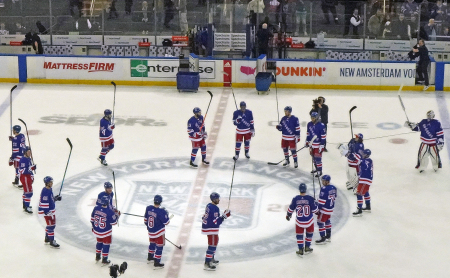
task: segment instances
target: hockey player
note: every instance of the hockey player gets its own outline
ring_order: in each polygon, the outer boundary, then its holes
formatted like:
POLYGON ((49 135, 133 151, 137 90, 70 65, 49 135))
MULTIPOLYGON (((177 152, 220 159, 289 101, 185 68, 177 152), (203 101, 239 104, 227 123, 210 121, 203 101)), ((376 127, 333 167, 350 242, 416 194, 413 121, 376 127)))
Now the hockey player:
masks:
POLYGON ((113 210, 118 218, 119 216, 120 218, 120 211, 114 206, 113 201, 114 194, 113 189, 113 185, 109 182, 105 182, 104 185, 105 191, 102 192, 98 194, 97 205, 102 205, 102 198, 105 196, 109 198, 109 208, 113 210))
POLYGON ((16 126, 13 126, 13 135, 15 136, 10 136, 9 139, 12 143, 12 154, 9 160, 9 166, 10 166, 14 165, 15 171, 15 178, 12 184, 17 187, 22 189, 22 185, 19 184, 19 162, 23 155, 23 151, 26 147, 25 142, 25 137, 24 135, 20 133, 21 129, 22 128, 18 125, 14 125, 16 126))
POLYGON ((28 146, 24 148, 23 156, 19 162, 19 171, 20 181, 23 186, 23 208, 26 213, 33 214, 32 206, 30 206, 31 198, 33 195, 33 190, 32 186, 34 179, 34 175, 33 171, 36 170, 36 166, 31 160, 31 150, 28 146))
POLYGON ((105 156, 114 148, 113 129, 115 128, 115 124, 111 122, 112 112, 109 108, 104 111, 104 117, 100 120, 100 124, 99 135, 102 149, 101 150, 100 155, 98 159, 102 165, 106 166, 108 165, 105 159, 105 156))
POLYGON ((314 214, 318 212, 318 208, 313 197, 306 194, 307 188, 306 184, 302 183, 299 186, 300 195, 293 198, 291 203, 288 208, 286 218, 287 221, 291 221, 290 220, 294 211, 296 212, 296 234, 297 242, 299 249, 296 253, 299 257, 303 257, 304 254, 309 254, 313 252, 313 249, 310 247, 314 231, 314 214), (306 229, 306 243, 304 249, 304 233, 306 229))
POLYGON ((419 148, 418 155, 418 159, 416 167, 421 173, 427 168, 428 164, 428 157, 430 157, 432 164, 434 170, 436 171, 440 168, 442 168, 439 152, 443 149, 444 145, 444 133, 441 124, 438 120, 434 119, 435 115, 434 110, 427 111, 427 118, 422 120, 419 124, 415 123, 406 121, 405 124, 406 127, 410 127, 412 131, 421 131, 421 144, 419 148))
POLYGON ((291 114, 292 110, 292 106, 286 106, 284 109, 285 115, 280 122, 276 127, 280 131, 282 132, 282 137, 281 146, 283 150, 286 162, 282 165, 287 167, 290 163, 288 149, 290 149, 294 160, 294 167, 298 168, 296 145, 300 140, 300 128, 299 119, 295 116, 291 114))
POLYGON ((47 176, 43 179, 45 186, 41 192, 39 205, 38 212, 40 215, 44 215, 47 226, 46 226, 44 243, 49 243, 51 247, 55 248, 59 248, 61 246, 54 239, 54 232, 56 224, 55 207, 55 201, 61 201, 62 197, 59 195, 54 196, 52 191, 53 181, 53 177, 47 176))
POLYGON ((109 209, 110 201, 107 196, 102 196, 102 204, 95 206, 92 212, 91 217, 92 231, 97 239, 96 250, 96 262, 100 261, 102 255, 103 255, 102 262, 103 265, 107 265, 111 262, 108 258, 109 251, 112 240, 112 225, 116 225, 118 218, 114 212, 110 207, 109 209))
POLYGON ((211 271, 215 271, 216 267, 219 263, 214 256, 218 244, 219 238, 219 228, 224 220, 231 216, 230 210, 226 209, 222 215, 220 215, 220 211, 217 205, 219 204, 220 200, 220 195, 215 192, 210 194, 211 203, 207 204, 205 209, 205 213, 202 218, 202 234, 207 235, 208 239, 208 248, 206 252, 205 262, 204 266, 204 270, 211 271))
POLYGON ((349 159, 356 161, 359 168, 359 174, 358 185, 356 190, 357 200, 357 211, 353 213, 353 216, 362 216, 362 212, 371 212, 371 207, 369 189, 373 179, 373 163, 371 157, 370 159, 371 152, 369 149, 365 149, 362 155, 350 153, 347 154, 349 159), (363 208, 363 197, 365 202, 366 206, 367 207, 363 208))
POLYGON ((199 166, 194 163, 198 149, 201 148, 202 161, 204 165, 209 165, 209 163, 206 159, 206 145, 205 141, 208 136, 204 126, 203 117, 201 114, 201 109, 196 106, 193 110, 194 115, 188 120, 187 127, 187 131, 189 135, 189 139, 191 140, 192 144, 192 148, 190 164, 191 167, 196 168, 199 166))
POLYGON ((317 174, 315 175, 319 178, 322 174, 322 155, 326 141, 326 132, 325 125, 319 121, 319 114, 316 112, 311 112, 311 121, 307 125, 307 136, 305 145, 310 147, 310 153, 313 159, 317 174), (317 138, 312 142, 311 141, 314 136, 317 138))
POLYGON ((250 158, 249 152, 250 144, 251 137, 255 137, 255 131, 254 124, 253 115, 251 110, 246 109, 246 104, 243 100, 240 104, 240 110, 236 110, 233 114, 233 123, 236 127, 236 140, 235 155, 232 159, 237 160, 239 157, 240 150, 243 140, 245 147, 245 154, 246 158, 250 158))
POLYGON ((322 176, 322 186, 321 188, 318 203, 319 213, 317 218, 317 222, 321 238, 320 240, 316 240, 316 244, 324 244, 327 242, 331 242, 331 229, 332 225, 330 219, 335 205, 335 201, 337 196, 337 190, 335 186, 330 183, 331 179, 330 175, 326 175, 322 176))
POLYGON ((341 152, 342 155, 347 156, 347 179, 346 186, 348 190, 354 189, 358 184, 358 180, 359 168, 356 160, 351 160, 347 154, 349 153, 362 155, 364 150, 363 134, 359 133, 355 134, 355 138, 352 138, 349 142, 347 146, 343 145, 344 144, 339 144, 338 148, 341 152))
POLYGON ((154 200, 154 205, 147 206, 144 216, 144 222, 147 227, 149 239, 150 244, 149 245, 147 262, 149 263, 154 260, 154 269, 161 269, 165 266, 161 262, 162 251, 165 244, 165 226, 169 224, 170 220, 169 218, 168 211, 164 207, 160 207, 163 200, 162 195, 155 195, 154 200))

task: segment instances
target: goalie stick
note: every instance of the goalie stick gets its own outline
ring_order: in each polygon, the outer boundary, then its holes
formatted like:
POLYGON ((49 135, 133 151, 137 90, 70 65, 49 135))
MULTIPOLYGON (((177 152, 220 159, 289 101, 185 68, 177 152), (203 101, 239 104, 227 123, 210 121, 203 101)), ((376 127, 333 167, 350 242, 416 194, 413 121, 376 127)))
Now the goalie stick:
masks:
POLYGON ((207 114, 209 110, 210 106, 213 96, 213 94, 209 91, 206 92, 210 95, 210 100, 208 106, 204 117, 203 120, 202 124, 199 130, 199 132, 202 132, 202 129, 204 125, 207 115, 207 114))
POLYGON ((353 106, 349 111, 350 124, 351 130, 351 138, 353 138, 353 133, 352 118, 351 114, 357 107, 358 106, 353 106))
POLYGON ((398 98, 399 100, 403 110, 407 119, 408 123, 410 122, 406 112, 406 110, 401 97, 400 94, 401 91, 403 87, 403 83, 399 89, 398 94, 398 98))
POLYGON ((65 178, 69 163, 73 146, 69 138, 66 138, 67 141, 70 147, 69 157, 68 158, 65 170, 61 184, 60 190, 58 195, 62 196, 61 195, 61 193, 63 186, 65 178))
POLYGON ((13 133, 12 126, 12 95, 13 91, 17 88, 17 85, 15 85, 11 88, 10 93, 10 135, 11 137, 13 133))

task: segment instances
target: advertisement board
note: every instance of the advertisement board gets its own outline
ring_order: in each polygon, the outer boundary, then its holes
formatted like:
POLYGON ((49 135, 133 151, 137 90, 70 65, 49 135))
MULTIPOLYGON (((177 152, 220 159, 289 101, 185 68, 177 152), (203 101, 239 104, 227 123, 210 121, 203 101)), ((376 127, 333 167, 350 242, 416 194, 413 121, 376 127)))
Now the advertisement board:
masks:
POLYGON ((17 56, 0 56, 0 65, 2 65, 0 68, 0 80, 3 80, 2 79, 7 82, 13 82, 13 80, 9 80, 12 79, 18 79, 19 77, 18 64, 18 60, 17 56))
MULTIPOLYGON (((130 69, 131 77, 158 78, 175 78, 178 71, 179 63, 179 59, 131 59, 129 65, 130 69)), ((199 68, 200 78, 205 79, 215 79, 216 73, 216 61, 211 61, 199 60, 199 68)))
POLYGON ((84 46, 93 45, 102 45, 103 43, 102 35, 53 35, 53 40, 52 38, 53 45, 80 45, 84 46))

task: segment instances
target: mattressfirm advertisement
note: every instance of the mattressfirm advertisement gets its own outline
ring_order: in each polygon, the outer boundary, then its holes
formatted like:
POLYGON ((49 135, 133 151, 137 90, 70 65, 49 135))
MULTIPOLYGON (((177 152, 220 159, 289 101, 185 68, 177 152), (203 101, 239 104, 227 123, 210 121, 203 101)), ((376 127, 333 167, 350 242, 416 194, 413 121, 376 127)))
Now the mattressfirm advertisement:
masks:
MULTIPOLYGON (((163 60, 165 59, 149 59, 145 60, 131 59, 130 61, 131 77, 150 78, 175 78, 178 71, 179 63, 178 59, 169 60, 169 59, 163 60)), ((215 79, 216 73, 216 61, 209 61, 199 60, 199 68, 200 78, 205 79, 215 79)))

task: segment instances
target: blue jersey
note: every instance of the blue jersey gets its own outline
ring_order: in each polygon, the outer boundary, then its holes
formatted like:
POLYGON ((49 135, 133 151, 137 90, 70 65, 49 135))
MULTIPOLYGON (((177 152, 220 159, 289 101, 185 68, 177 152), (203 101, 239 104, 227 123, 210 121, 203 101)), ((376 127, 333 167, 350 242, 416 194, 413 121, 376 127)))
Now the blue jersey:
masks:
MULTIPOLYGON (((348 145, 348 149, 349 153, 356 154, 357 154, 361 157, 363 153, 364 149, 364 144, 361 142, 357 141, 353 138, 349 141, 348 145)), ((348 162, 348 165, 355 168, 358 166, 358 161, 356 160, 350 159, 349 155, 347 158, 348 162)))
POLYGON ((429 119, 424 119, 412 130, 414 131, 418 131, 422 132, 420 137, 422 142, 429 145, 433 145, 437 143, 437 139, 442 139, 443 142, 444 138, 444 133, 441 124, 438 120, 434 119, 428 120, 429 119))
POLYGON ((319 148, 320 144, 322 146, 326 144, 326 131, 325 126, 324 124, 320 122, 316 122, 315 125, 312 121, 307 124, 307 136, 306 141, 307 141, 311 143, 308 145, 313 148, 319 148), (317 137, 314 141, 314 142, 310 142, 310 141, 314 136, 318 136, 317 137))
POLYGON ((12 138, 12 153, 11 158, 13 159, 18 156, 20 157, 23 156, 23 151, 26 146, 25 143, 25 137, 23 134, 19 134, 12 138))
POLYGON ((110 208, 114 210, 115 208, 115 206, 113 204, 113 198, 114 194, 112 191, 111 194, 109 194, 105 191, 102 192, 98 194, 98 198, 96 204, 101 206, 102 204, 102 197, 107 196, 109 199, 109 204, 110 208))
POLYGON ((98 205, 94 207, 91 216, 91 222, 93 230, 94 235, 98 238, 103 238, 112 235, 112 225, 117 225, 117 217, 114 211, 107 207, 106 208, 98 205))
POLYGON ((291 117, 284 116, 280 121, 281 129, 279 129, 282 133, 282 139, 285 140, 295 140, 296 135, 299 139, 300 137, 300 128, 299 119, 293 115, 289 116, 291 117))
POLYGON ((194 115, 188 120, 187 125, 187 132, 189 135, 189 139, 192 141, 199 141, 203 140, 202 134, 205 130, 205 126, 202 127, 202 130, 199 129, 201 128, 203 121, 203 117, 201 114, 197 119, 194 115))
POLYGON ((53 193, 52 188, 50 188, 44 187, 41 192, 39 205, 38 212, 40 214, 46 214, 50 212, 54 214, 55 212, 55 202, 53 193))
POLYGON ((34 176, 33 172, 31 168, 32 165, 33 167, 33 163, 31 162, 31 158, 29 158, 24 156, 20 159, 19 164, 19 171, 20 175, 30 175, 34 176))
POLYGON ((348 158, 352 160, 356 161, 356 163, 359 167, 359 174, 358 172, 359 178, 359 183, 370 185, 371 185, 373 178, 373 163, 371 158, 362 158, 362 156, 358 154, 349 154, 348 158))
POLYGON ((114 125, 110 123, 112 122, 104 117, 100 120, 100 127, 99 134, 100 140, 101 142, 105 142, 110 140, 113 139, 113 133, 114 125))
POLYGON ((251 110, 246 109, 244 113, 243 111, 239 110, 234 111, 233 116, 233 123, 236 127, 236 133, 239 134, 245 134, 250 133, 250 130, 254 130, 254 122, 253 115, 251 110), (238 121, 238 116, 242 116, 241 117, 238 121))
POLYGON ((321 213, 330 215, 334 212, 333 211, 335 204, 335 200, 337 196, 337 190, 335 186, 330 184, 331 185, 323 186, 321 188, 318 203, 319 210, 321 213))
POLYGON ((318 212, 318 208, 315 202, 314 198, 308 195, 300 196, 302 195, 298 195, 293 198, 291 203, 288 208, 287 213, 290 217, 295 210, 296 212, 296 225, 303 228, 307 228, 314 224, 314 213, 318 212))
POLYGON ((165 226, 169 224, 170 220, 167 212, 163 209, 154 207, 155 206, 151 205, 146 207, 146 209, 144 217, 144 222, 147 227, 148 233, 149 238, 157 238, 165 234, 165 226))
POLYGON ((220 211, 217 205, 210 203, 206 206, 205 211, 205 213, 202 218, 202 234, 211 235, 218 235, 219 231, 219 228, 223 221, 223 219, 220 215, 220 211))

